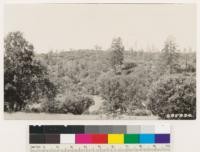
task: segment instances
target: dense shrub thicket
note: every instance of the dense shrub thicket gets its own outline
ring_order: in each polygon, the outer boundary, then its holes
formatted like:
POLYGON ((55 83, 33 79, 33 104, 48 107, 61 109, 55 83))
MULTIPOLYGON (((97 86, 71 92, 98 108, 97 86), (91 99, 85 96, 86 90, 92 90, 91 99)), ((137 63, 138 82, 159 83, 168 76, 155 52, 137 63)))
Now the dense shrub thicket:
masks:
POLYGON ((192 117, 188 116, 188 119, 195 118, 196 110, 196 85, 195 76, 193 75, 184 75, 176 74, 178 75, 173 75, 165 76, 161 78, 156 82, 154 84, 151 88, 149 94, 149 107, 153 114, 156 115, 160 116, 162 118, 167 119, 167 113, 170 117, 172 116, 176 118, 173 119, 181 119, 183 118, 185 114, 190 114, 191 116, 192 117))
POLYGON ((94 104, 93 98, 92 100, 90 97, 82 95, 78 95, 80 96, 70 94, 70 95, 66 97, 64 103, 62 105, 61 111, 65 112, 66 113, 81 114, 85 112, 87 110, 88 110, 89 107, 94 104))
POLYGON ((41 106, 43 109, 42 111, 54 113, 68 113, 77 114, 81 114, 88 110, 89 107, 94 104, 93 98, 92 100, 89 96, 82 95, 71 92, 64 95, 58 95, 61 97, 58 97, 52 101, 51 102, 49 101, 43 102, 43 105, 41 106))
POLYGON ((58 52, 53 50, 46 54, 38 54, 34 55, 34 51, 33 47, 29 42, 25 40, 20 32, 9 33, 5 39, 4 74, 5 111, 19 111, 24 110, 28 112, 39 112, 62 113, 82 114, 86 112, 90 106, 94 104, 93 96, 96 95, 102 97, 104 102, 101 108, 104 114, 124 114, 141 116, 154 114, 164 119, 168 119, 167 116, 173 114, 189 114, 193 115, 187 119, 194 119, 196 115, 196 83, 195 85, 196 62, 195 53, 191 52, 183 52, 177 49, 175 41, 171 39, 167 39, 161 52, 146 52, 142 49, 138 50, 125 50, 121 38, 114 39, 109 50, 75 50, 58 52))
POLYGON ((127 73, 126 70, 122 70, 121 75, 116 75, 113 70, 113 72, 109 72, 102 75, 99 79, 99 91, 101 96, 107 101, 104 106, 105 111, 109 113, 117 113, 115 112, 126 113, 132 115, 136 112, 134 111, 138 109, 143 109, 143 110, 147 109, 147 95, 151 84, 154 77, 152 79, 152 73, 148 71, 148 68, 144 69, 146 67, 140 66, 135 67, 137 68, 132 69, 132 73, 127 73), (141 67, 143 67, 142 71, 141 67))

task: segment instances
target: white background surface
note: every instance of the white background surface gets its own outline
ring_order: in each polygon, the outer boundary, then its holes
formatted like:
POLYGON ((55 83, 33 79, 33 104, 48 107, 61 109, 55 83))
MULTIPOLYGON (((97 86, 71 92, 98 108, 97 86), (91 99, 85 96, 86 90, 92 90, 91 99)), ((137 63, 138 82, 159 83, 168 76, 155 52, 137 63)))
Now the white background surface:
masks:
MULTIPOLYGON (((199 52, 200 44, 199 46, 200 38, 199 36, 200 32, 199 28, 198 28, 197 47, 197 120, 193 121, 149 121, 151 120, 143 121, 131 121, 121 120, 123 121, 117 120, 113 121, 109 120, 102 120, 94 121, 96 120, 78 121, 48 121, 24 121, 20 120, 16 121, 7 120, 3 120, 3 5, 5 1, 0 0, 0 42, 0 74, 0 112, 1 110, 0 117, 0 152, 26 152, 28 141, 28 125, 31 124, 35 125, 42 124, 40 125, 51 124, 61 125, 74 124, 82 124, 86 125, 93 124, 97 125, 106 124, 134 125, 135 124, 149 124, 153 125, 165 123, 169 123, 171 125, 172 135, 172 152, 200 152, 200 121, 199 116, 200 118, 199 112, 200 108, 198 103, 199 95, 199 61, 200 57, 199 52)), ((200 13, 199 9, 200 3, 198 0, 170 0, 166 1, 162 0, 153 0, 155 1, 149 0, 123 0, 123 2, 168 2, 166 3, 175 2, 194 2, 198 3, 198 25, 197 27, 200 27, 199 21, 200 13)), ((92 2, 122 2, 122 0, 86 0, 75 0, 67 1, 61 0, 63 1, 49 0, 22 0, 20 1, 32 2, 36 3, 37 2, 92 2)), ((9 0, 9 2, 16 2, 20 0, 9 0)))

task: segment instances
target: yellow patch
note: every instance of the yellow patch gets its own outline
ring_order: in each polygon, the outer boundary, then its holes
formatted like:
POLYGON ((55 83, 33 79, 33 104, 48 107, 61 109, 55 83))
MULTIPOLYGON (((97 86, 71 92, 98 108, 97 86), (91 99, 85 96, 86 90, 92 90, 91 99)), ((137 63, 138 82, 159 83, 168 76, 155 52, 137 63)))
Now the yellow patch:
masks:
POLYGON ((124 134, 108 134, 108 144, 124 144, 124 134))

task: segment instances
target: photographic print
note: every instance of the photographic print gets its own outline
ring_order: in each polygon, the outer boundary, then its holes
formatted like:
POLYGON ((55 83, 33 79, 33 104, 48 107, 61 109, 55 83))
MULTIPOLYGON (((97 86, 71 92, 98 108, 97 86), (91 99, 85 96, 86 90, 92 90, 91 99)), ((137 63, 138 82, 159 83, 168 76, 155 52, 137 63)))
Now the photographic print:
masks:
POLYGON ((4 11, 4 103, 4 118, 11 120, 83 120, 120 119, 131 120, 164 120, 168 119, 173 120, 191 120, 196 119, 196 34, 197 30, 196 21, 196 4, 190 4, 96 4, 43 4, 35 3, 25 4, 21 3, 19 4, 6 4, 4 11))

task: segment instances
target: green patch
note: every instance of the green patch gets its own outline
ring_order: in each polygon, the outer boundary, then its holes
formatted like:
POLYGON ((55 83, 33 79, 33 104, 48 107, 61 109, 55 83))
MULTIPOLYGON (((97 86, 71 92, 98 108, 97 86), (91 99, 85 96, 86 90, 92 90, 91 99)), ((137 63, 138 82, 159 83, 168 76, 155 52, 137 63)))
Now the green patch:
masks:
POLYGON ((135 143, 139 143, 139 134, 125 134, 124 137, 124 143, 126 144, 133 143, 137 144, 135 143))

